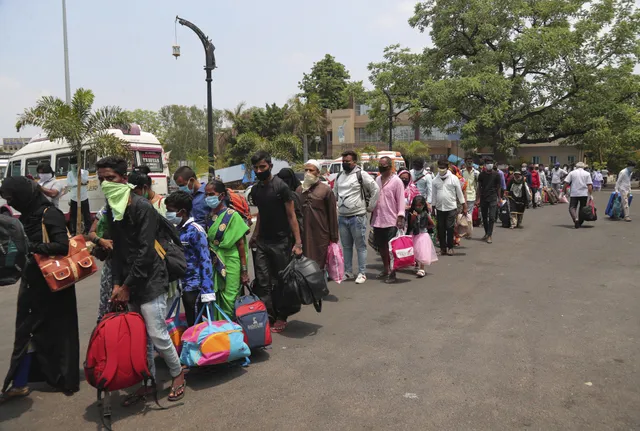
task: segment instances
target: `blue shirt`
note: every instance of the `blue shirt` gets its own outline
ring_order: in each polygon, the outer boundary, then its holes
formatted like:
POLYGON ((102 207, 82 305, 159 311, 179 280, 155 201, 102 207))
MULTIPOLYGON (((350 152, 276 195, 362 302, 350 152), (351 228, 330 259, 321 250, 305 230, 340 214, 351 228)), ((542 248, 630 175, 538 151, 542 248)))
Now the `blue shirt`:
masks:
POLYGON ((201 183, 201 187, 194 192, 193 196, 191 216, 195 221, 197 223, 204 228, 206 224, 206 217, 210 210, 206 204, 205 200, 206 196, 205 189, 207 183, 201 183))
POLYGON ((501 182, 501 186, 502 190, 506 190, 506 184, 504 172, 502 170, 498 169, 498 174, 499 172, 501 182))
POLYGON ((185 275, 181 281, 182 291, 200 291, 202 295, 213 294, 214 292, 212 263, 208 245, 207 236, 203 228, 199 224, 195 223, 193 218, 189 218, 183 225, 179 227, 180 239, 184 248, 184 252, 187 265, 185 275))

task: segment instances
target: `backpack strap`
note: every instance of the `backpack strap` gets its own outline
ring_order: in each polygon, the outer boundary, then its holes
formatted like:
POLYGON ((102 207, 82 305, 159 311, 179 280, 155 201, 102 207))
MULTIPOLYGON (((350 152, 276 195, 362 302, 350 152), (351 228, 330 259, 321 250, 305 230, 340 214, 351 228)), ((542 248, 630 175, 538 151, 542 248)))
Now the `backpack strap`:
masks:
POLYGON ((131 347, 130 348, 132 364, 134 370, 139 374, 145 378, 145 380, 150 378, 155 383, 154 378, 150 375, 147 360, 146 326, 143 331, 132 331, 131 320, 138 318, 144 326, 144 321, 141 316, 128 313, 124 313, 124 319, 129 330, 131 347), (139 350, 143 350, 144 355, 139 355, 139 350), (137 354, 133 352, 138 352, 137 354))
POLYGON ((117 370, 117 364, 118 356, 114 354, 108 354, 108 352, 117 352, 118 348, 118 342, 120 326, 113 319, 122 314, 118 313, 114 313, 113 315, 101 322, 105 332, 105 350, 107 353, 107 359, 105 367, 102 373, 100 381, 96 382, 96 385, 99 390, 103 390, 111 382, 115 375, 117 370))

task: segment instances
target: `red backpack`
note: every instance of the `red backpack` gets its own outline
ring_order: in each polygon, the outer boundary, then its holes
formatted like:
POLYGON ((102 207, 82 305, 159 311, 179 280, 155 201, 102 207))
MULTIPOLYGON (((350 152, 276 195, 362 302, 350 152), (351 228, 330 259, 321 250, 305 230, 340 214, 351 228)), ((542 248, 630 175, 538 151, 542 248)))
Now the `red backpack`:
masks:
MULTIPOLYGON (((132 312, 116 312, 105 315, 92 333, 89 343, 84 367, 86 379, 89 384, 98 389, 99 409, 101 404, 101 414, 103 421, 110 420, 110 413, 109 396, 105 397, 105 403, 100 403, 103 392, 107 393, 130 387, 144 381, 145 383, 150 380, 155 388, 155 381, 149 371, 147 359, 147 334, 144 320, 140 314, 132 312)), ((157 404, 157 391, 154 395, 157 404)), ((105 427, 110 428, 105 422, 105 427)))
POLYGON ((230 205, 233 209, 239 213, 248 226, 251 226, 252 222, 252 218, 249 205, 246 198, 240 193, 229 189, 229 193, 230 205))

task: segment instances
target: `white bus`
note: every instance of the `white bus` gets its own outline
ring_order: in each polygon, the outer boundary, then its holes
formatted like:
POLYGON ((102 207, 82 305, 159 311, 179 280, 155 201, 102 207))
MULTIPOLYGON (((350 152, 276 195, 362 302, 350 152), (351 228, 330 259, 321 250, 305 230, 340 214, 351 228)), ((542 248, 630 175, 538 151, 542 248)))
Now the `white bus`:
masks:
MULTIPOLYGON (((23 176, 30 175, 37 179, 37 166, 41 163, 49 163, 54 170, 56 177, 64 186, 63 195, 60 200, 60 209, 67 215, 69 211, 70 195, 66 186, 66 178, 71 160, 74 155, 66 142, 51 142, 45 135, 41 134, 31 139, 28 144, 11 156, 6 176, 23 176)), ((109 132, 128 142, 131 149, 131 159, 129 165, 129 171, 135 166, 145 165, 149 167, 153 190, 158 193, 164 195, 168 194, 168 166, 164 161, 164 152, 161 144, 153 134, 141 131, 138 126, 133 125, 126 135, 122 130, 110 128, 109 132)), ((89 172, 88 194, 91 214, 95 214, 105 203, 105 199, 100 189, 95 166, 98 156, 88 149, 84 149, 83 154, 84 168, 89 172)), ((0 199, 0 204, 6 204, 4 200, 0 199)))

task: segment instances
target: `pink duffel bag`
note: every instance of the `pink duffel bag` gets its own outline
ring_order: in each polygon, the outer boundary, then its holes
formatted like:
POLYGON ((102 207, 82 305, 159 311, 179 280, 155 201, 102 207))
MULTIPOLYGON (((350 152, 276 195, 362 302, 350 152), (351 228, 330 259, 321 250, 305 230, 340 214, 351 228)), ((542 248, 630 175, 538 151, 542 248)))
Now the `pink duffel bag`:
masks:
POLYGON ((391 266, 392 270, 395 271, 402 268, 411 267, 415 265, 415 260, 413 242, 412 236, 402 235, 393 239, 389 242, 391 266))

